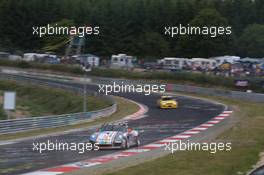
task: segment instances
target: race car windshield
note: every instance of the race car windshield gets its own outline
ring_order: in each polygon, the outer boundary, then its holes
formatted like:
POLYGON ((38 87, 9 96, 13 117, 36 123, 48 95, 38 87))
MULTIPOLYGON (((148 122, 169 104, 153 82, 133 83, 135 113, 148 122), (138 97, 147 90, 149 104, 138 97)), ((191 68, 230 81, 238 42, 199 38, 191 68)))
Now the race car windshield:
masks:
POLYGON ((100 129, 101 133, 103 131, 124 131, 127 129, 123 126, 113 125, 105 125, 107 126, 102 126, 100 129))

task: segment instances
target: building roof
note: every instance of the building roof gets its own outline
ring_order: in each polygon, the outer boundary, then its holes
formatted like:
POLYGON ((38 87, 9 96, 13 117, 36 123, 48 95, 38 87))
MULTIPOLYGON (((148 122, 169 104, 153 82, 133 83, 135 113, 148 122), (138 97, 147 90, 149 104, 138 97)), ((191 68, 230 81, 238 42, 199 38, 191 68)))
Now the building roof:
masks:
POLYGON ((188 58, 182 58, 170 57, 166 57, 162 59, 165 60, 184 60, 188 58))
POLYGON ((240 57, 238 56, 234 56, 224 55, 226 56, 222 56, 212 57, 212 59, 240 59, 240 57))
POLYGON ((78 56, 83 57, 98 57, 98 56, 91 54, 81 54, 78 56))
POLYGON ((0 52, 0 54, 5 55, 7 54, 8 55, 11 53, 5 52, 0 52))
POLYGON ((246 57, 248 58, 244 58, 239 61, 243 62, 261 62, 261 59, 253 58, 252 58, 246 57))

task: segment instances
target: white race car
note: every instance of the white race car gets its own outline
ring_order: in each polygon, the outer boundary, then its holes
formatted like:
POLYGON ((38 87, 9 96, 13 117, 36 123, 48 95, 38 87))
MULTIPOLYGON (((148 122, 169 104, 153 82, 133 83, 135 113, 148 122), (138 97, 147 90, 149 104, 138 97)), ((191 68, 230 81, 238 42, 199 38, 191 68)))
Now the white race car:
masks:
POLYGON ((89 139, 89 142, 99 147, 99 149, 108 149, 106 148, 112 149, 116 149, 120 148, 123 149, 127 149, 131 147, 132 146, 138 146, 140 145, 139 136, 139 132, 130 128, 129 128, 127 124, 105 124, 98 128, 96 132, 91 135, 89 139))

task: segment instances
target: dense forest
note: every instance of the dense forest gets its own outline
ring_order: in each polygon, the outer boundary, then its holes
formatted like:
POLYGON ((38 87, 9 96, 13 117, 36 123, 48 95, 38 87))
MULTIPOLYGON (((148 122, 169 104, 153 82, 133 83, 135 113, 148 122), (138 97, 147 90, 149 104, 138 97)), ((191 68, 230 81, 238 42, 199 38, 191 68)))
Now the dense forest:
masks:
POLYGON ((225 55, 238 55, 244 57, 264 57, 264 0, 55 0, 0 0, 0 51, 18 52, 38 52, 53 51, 63 55, 66 45, 62 44, 66 37, 56 36, 39 38, 39 37, 32 35, 32 26, 44 26, 48 24, 59 24, 81 26, 100 26, 100 35, 96 36, 87 36, 84 52, 91 53, 101 56, 110 56, 111 54, 124 53, 146 58, 159 58, 165 56, 190 57, 205 57, 225 55), (185 36, 177 36, 173 38, 164 35, 164 26, 176 26, 180 24, 186 25, 190 24, 198 26, 228 25, 232 27, 232 35, 212 38, 208 36, 195 36, 191 35, 185 36))

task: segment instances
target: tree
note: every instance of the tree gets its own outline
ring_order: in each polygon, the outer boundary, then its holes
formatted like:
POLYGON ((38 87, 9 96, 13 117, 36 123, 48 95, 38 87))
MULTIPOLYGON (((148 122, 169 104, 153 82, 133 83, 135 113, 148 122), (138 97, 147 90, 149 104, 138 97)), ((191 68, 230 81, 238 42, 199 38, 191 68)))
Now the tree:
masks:
MULTIPOLYGON (((64 44, 65 38, 56 36, 45 39, 32 35, 32 27, 41 26, 45 26, 59 22, 65 19, 71 20, 77 26, 100 26, 100 35, 96 36, 90 36, 86 39, 85 52, 93 53, 102 56, 107 56, 118 53, 125 53, 138 56, 148 56, 152 57, 165 56, 174 56, 203 57, 227 54, 232 54, 235 49, 238 55, 245 54, 243 50, 234 48, 234 40, 237 41, 247 26, 251 24, 264 24, 264 0, 155 0, 62 0, 58 1, 46 0, 0 0, 0 50, 21 50, 25 52, 33 52, 41 50, 53 50, 59 53, 64 52, 65 48, 64 44), (213 38, 202 36, 178 36, 173 38, 163 35, 165 26, 177 26, 180 24, 185 25, 189 24, 194 25, 216 26, 225 25, 232 26, 232 35, 213 38)), ((240 47, 241 42, 236 42, 237 47, 240 47)))
POLYGON ((163 57, 167 55, 169 50, 168 44, 165 40, 159 33, 152 32, 150 33, 146 33, 139 38, 141 38, 141 42, 139 44, 141 48, 142 52, 141 51, 141 56, 150 56, 163 57))
POLYGON ((262 58, 264 55, 264 25, 256 24, 252 24, 254 25, 249 25, 244 31, 242 35, 239 39, 238 41, 239 43, 239 51, 242 55, 243 56, 259 58, 262 58))
MULTIPOLYGON (((215 37, 211 37, 213 36, 209 34, 207 35, 203 35, 196 34, 192 35, 185 35, 180 37, 176 47, 179 53, 177 53, 185 57, 204 57, 209 58, 207 57, 222 55, 226 54, 231 53, 232 48, 233 46, 233 42, 232 35, 219 35, 215 37)), ((222 27, 226 28, 228 25, 227 20, 223 17, 217 11, 213 9, 204 9, 191 21, 189 26, 192 27, 200 27, 201 29, 204 27, 208 28, 215 27, 222 27)))

